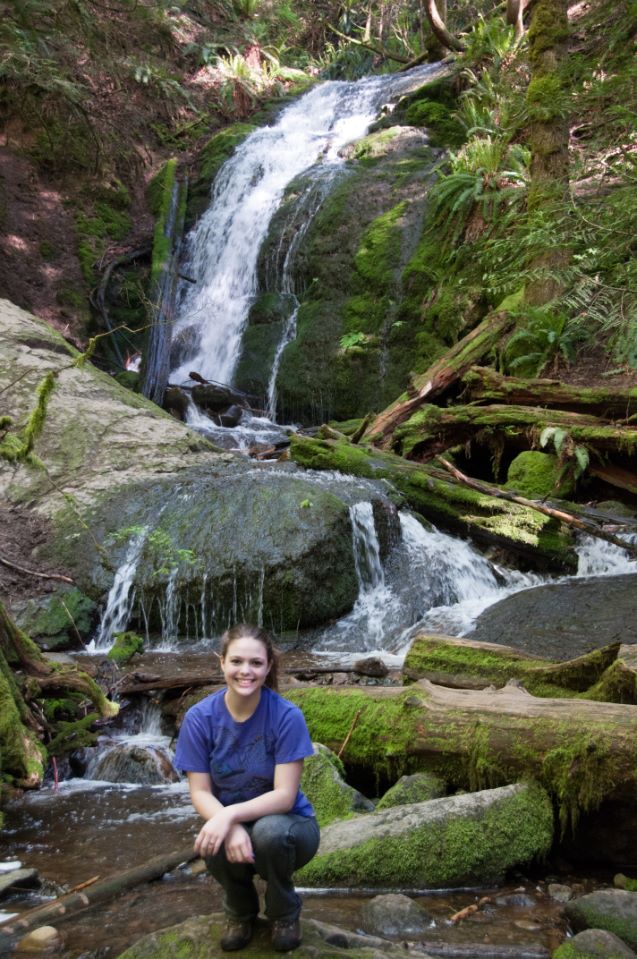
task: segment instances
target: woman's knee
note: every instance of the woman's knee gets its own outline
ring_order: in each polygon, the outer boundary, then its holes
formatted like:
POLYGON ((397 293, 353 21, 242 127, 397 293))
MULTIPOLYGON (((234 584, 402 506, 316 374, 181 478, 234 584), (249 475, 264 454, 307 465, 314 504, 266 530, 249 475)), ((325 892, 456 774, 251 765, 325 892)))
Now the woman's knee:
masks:
POLYGON ((290 817, 284 814, 277 814, 263 817, 256 821, 251 831, 251 838, 255 855, 261 853, 269 855, 274 854, 290 845, 290 831, 291 821, 290 817))

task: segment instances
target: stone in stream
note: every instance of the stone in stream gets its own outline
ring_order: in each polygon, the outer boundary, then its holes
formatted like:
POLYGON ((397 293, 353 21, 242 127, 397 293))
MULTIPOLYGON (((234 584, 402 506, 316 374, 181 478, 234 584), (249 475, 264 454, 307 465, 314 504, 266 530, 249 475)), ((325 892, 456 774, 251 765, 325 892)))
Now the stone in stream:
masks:
MULTIPOLYGON (((295 959, 387 959, 404 959, 412 956, 416 959, 429 959, 425 953, 405 948, 403 944, 394 946, 386 940, 355 934, 331 925, 314 920, 302 920, 303 944, 293 952, 295 959)), ((120 955, 118 959, 173 959, 177 956, 186 956, 190 959, 208 959, 219 954, 218 944, 224 925, 224 916, 219 914, 191 918, 180 924, 145 936, 120 955)), ((270 945, 269 926, 262 920, 258 920, 253 941, 243 953, 247 956, 275 956, 270 945)))
POLYGON ((447 792, 446 783, 434 774, 427 772, 421 772, 411 775, 404 775, 385 793, 377 804, 375 809, 380 810, 399 805, 418 802, 424 802, 445 796, 447 792))
POLYGON ((355 812, 370 812, 374 810, 374 804, 345 781, 343 764, 333 752, 322 744, 314 743, 314 754, 305 759, 301 783, 301 787, 314 807, 319 824, 323 826, 335 820, 344 818, 355 812))
POLYGON ((362 909, 362 925, 365 932, 390 939, 409 940, 423 935, 431 925, 431 919, 427 912, 406 895, 393 893, 377 896, 365 903, 362 909))
POLYGON ((58 950, 63 946, 63 941, 57 929, 51 926, 42 926, 33 930, 21 939, 16 946, 16 952, 49 952, 54 950, 58 950))
POLYGON ((633 949, 637 949, 637 893, 619 889, 605 889, 593 892, 568 902, 565 907, 567 916, 576 929, 602 929, 615 934, 633 949))
POLYGON ((418 886, 422 888, 447 888, 468 885, 483 885, 501 879, 509 869, 546 855, 553 841, 553 809, 548 795, 538 784, 517 784, 419 803, 403 805, 334 823, 324 828, 317 856, 297 874, 299 883, 312 886, 418 886))
POLYGON ((631 949, 617 936, 610 932, 599 929, 590 929, 579 933, 562 944, 553 954, 553 959, 637 959, 637 954, 631 949))

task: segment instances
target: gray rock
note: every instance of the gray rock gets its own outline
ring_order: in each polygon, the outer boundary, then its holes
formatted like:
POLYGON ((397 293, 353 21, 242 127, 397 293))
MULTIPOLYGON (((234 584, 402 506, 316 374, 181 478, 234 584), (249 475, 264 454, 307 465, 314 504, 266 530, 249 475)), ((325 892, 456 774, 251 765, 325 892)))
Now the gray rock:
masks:
POLYGON ((601 929, 614 933, 633 949, 637 949, 637 893, 618 889, 606 889, 596 891, 568 902, 565 907, 567 915, 575 929, 601 929))
POLYGON ((549 897, 558 902, 569 902, 573 897, 573 891, 571 887, 567 885, 555 883, 550 883, 547 888, 549 897))
POLYGON ((385 793, 376 806, 378 810, 389 808, 394 806, 417 802, 423 802, 440 798, 446 795, 447 790, 445 782, 432 773, 422 772, 403 776, 385 793))
POLYGON ((560 946, 554 954, 553 959, 637 959, 636 953, 625 944, 621 939, 611 932, 599 929, 590 929, 579 933, 560 946))
POLYGON ((378 657, 367 657, 367 658, 355 661, 353 669, 358 673, 362 675, 374 678, 383 678, 388 675, 389 669, 385 663, 378 657))
POLYGON ((365 903, 362 909, 362 926, 366 932, 389 939, 412 939, 423 935, 427 930, 430 924, 430 916, 407 895, 393 894, 378 895, 365 903))
POLYGON ((553 812, 549 798, 541 787, 531 784, 516 784, 491 790, 394 807, 329 825, 322 830, 321 843, 316 857, 298 873, 299 881, 309 885, 360 886, 419 886, 425 889, 487 883, 503 877, 508 869, 546 854, 553 840, 553 812))
MULTIPOLYGON (((313 920, 302 920, 303 943, 294 953, 295 959, 350 959, 404 959, 412 956, 416 959, 431 959, 423 953, 405 949, 402 945, 395 946, 385 940, 355 934, 331 925, 313 920)), ((172 959, 179 955, 186 955, 191 959, 207 959, 218 954, 218 944, 224 922, 223 915, 215 915, 194 917, 176 926, 161 930, 144 937, 120 955, 119 959, 172 959)), ((271 955, 271 950, 268 924, 258 920, 253 941, 245 955, 271 955)))

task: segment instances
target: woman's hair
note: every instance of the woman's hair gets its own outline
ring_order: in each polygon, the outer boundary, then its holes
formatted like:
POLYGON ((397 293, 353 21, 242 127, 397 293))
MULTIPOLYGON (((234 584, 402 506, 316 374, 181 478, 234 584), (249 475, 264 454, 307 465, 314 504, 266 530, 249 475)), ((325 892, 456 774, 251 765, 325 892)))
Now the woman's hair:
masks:
POLYGON ((240 623, 225 631, 221 638, 220 657, 226 658, 229 647, 233 641, 243 638, 254 639, 262 643, 266 651, 267 659, 270 669, 265 680, 265 685, 278 692, 278 652, 273 645, 271 636, 261 627, 249 624, 240 623))

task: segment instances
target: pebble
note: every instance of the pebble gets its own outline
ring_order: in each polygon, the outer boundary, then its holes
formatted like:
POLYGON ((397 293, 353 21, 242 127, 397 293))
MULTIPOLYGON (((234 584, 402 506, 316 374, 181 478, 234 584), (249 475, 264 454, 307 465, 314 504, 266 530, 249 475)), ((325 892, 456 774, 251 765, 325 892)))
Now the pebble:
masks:
POLYGON ((16 952, 26 952, 45 951, 60 947, 62 944, 62 940, 57 929, 51 926, 43 926, 33 930, 19 941, 16 948, 16 952))

